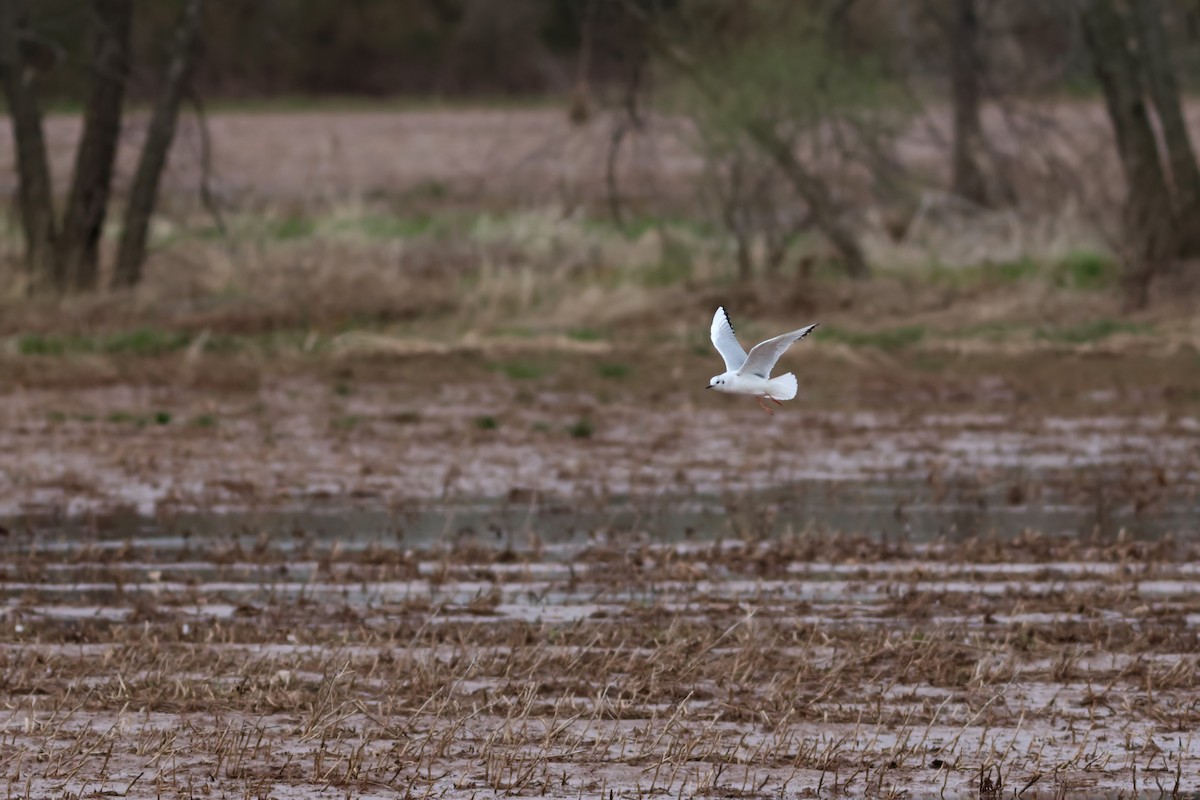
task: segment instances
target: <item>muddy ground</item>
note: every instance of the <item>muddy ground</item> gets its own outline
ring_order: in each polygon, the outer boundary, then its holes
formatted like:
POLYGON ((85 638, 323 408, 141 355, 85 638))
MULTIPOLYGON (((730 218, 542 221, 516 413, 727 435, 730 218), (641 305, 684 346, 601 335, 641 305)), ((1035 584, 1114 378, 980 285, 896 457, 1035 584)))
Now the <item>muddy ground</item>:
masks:
POLYGON ((1015 540, 980 538, 932 544, 815 533, 655 545, 652 533, 598 532, 582 545, 548 545, 536 536, 548 511, 534 511, 518 531, 462 533, 437 545, 413 546, 403 538, 404 513, 390 532, 345 544, 296 529, 284 537, 256 534, 252 525, 213 537, 99 532, 91 537, 7 534, 0 658, 4 703, 2 761, 10 796, 269 797, 712 796, 1000 796, 1157 795, 1195 791, 1200 761, 1197 644, 1200 608, 1194 544, 1024 534, 1015 540))
MULTIPOLYGON (((5 394, 0 414, 3 569, 0 573, 0 692, 4 707, 0 760, 10 796, 244 797, 737 796, 985 796, 1194 792, 1200 785, 1197 539, 1199 424, 1187 401, 1145 403, 1153 387, 1093 396, 1122 364, 1134 375, 1145 360, 1105 356, 1093 378, 1085 362, 1036 401, 1022 400, 1022 374, 905 378, 901 367, 879 386, 877 367, 837 365, 814 344, 805 364, 830 380, 768 418, 752 402, 595 369, 613 353, 546 357, 544 374, 510 377, 479 356, 363 356, 299 366, 172 358, 69 362, 5 394)), ((680 368, 704 381, 711 359, 697 354, 680 368)), ((669 372, 664 361, 635 367, 649 376, 669 372)))
POLYGON ((0 361, 15 383, 0 402, 0 515, 83 516, 124 510, 150 516, 176 512, 304 509, 321 502, 391 510, 411 502, 479 500, 533 492, 592 507, 629 498, 716 496, 771 491, 784 497, 798 484, 891 486, 898 509, 919 503, 978 505, 984 531, 990 525, 989 504, 1021 514, 1031 508, 1081 507, 1115 533, 1108 517, 1116 515, 1136 533, 1160 532, 1190 519, 1200 461, 1200 377, 1191 354, 1154 358, 1141 353, 1036 352, 1017 358, 949 357, 942 372, 910 367, 904 361, 864 352, 847 361, 843 346, 804 342, 788 359, 802 377, 800 399, 766 416, 752 400, 703 392, 716 356, 673 349, 562 353, 326 356, 290 365, 240 357, 196 359, 188 352, 157 358, 14 356, 0 361))

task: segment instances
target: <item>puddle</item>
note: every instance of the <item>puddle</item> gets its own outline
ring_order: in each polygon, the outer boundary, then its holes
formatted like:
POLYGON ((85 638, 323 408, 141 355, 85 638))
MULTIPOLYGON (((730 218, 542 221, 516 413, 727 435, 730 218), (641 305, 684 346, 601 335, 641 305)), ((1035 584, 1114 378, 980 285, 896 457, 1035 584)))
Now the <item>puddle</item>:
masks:
MULTIPOLYGON (((138 392, 125 387, 77 392, 31 391, 6 395, 0 427, 0 450, 9 456, 0 469, 0 516, 44 515, 83 519, 126 509, 147 517, 189 513, 300 513, 325 505, 361 515, 353 527, 371 530, 373 510, 442 503, 470 508, 473 498, 539 495, 575 506, 590 498, 605 510, 619 501, 719 497, 776 487, 795 503, 813 506, 812 518, 841 513, 835 523, 882 527, 882 517, 898 509, 914 529, 979 527, 981 502, 1000 525, 1007 507, 1047 516, 1047 524, 1087 525, 1085 507, 1116 525, 1146 513, 1176 517, 1196 509, 1196 496, 1185 488, 1200 482, 1200 420, 1162 415, 1071 417, 1023 414, 803 410, 768 420, 734 406, 721 410, 686 408, 665 414, 576 394, 542 392, 533 400, 519 400, 507 386, 446 387, 441 397, 425 397, 421 412, 397 416, 394 386, 366 384, 344 401, 328 403, 328 386, 301 379, 285 379, 248 403, 169 390, 138 392), (212 431, 173 425, 135 427, 104 421, 113 413, 148 404, 172 408, 184 420, 204 403, 204 413, 221 421, 212 431), (834 486, 862 487, 863 512, 821 498, 834 486), (564 433, 583 414, 594 425, 591 436, 577 438, 564 433), (503 424, 482 432, 474 422, 484 406, 503 424), (59 422, 47 422, 46 408, 58 409, 59 422)), ((793 505, 787 516, 805 518, 793 505)))
MULTIPOLYGON (((1191 536, 1200 531, 1200 498, 1189 484, 1156 488, 1152 504, 1122 488, 1120 475, 1105 479, 1093 474, 1085 487, 1044 485, 1034 500, 1014 496, 1015 488, 1032 482, 1029 478, 993 476, 988 483, 973 482, 947 487, 894 479, 876 482, 799 482, 762 491, 720 495, 663 495, 652 499, 609 496, 603 500, 535 495, 523 502, 482 498, 450 501, 410 501, 398 510, 364 508, 334 500, 308 502, 304 508, 212 513, 182 511, 147 516, 126 512, 82 516, 22 515, 0 520, 8 531, 38 530, 38 548, 64 549, 83 536, 100 548, 141 547, 186 552, 198 541, 217 540, 250 549, 263 535, 283 549, 301 549, 316 541, 337 540, 347 547, 362 548, 373 543, 404 547, 474 539, 518 549, 539 546, 583 546, 599 543, 710 541, 728 537, 774 537, 813 529, 919 541, 960 540, 983 536, 1007 538, 1029 531, 1086 537, 1114 535, 1123 530, 1136 537, 1191 536)), ((25 547, 0 540, 0 552, 25 547)))

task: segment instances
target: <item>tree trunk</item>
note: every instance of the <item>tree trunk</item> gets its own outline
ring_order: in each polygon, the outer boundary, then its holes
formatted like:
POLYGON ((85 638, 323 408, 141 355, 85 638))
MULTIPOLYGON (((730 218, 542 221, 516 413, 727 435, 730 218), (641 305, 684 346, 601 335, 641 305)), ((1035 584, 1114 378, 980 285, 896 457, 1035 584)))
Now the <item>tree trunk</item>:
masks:
POLYGON ((21 219, 26 241, 26 260, 30 293, 44 292, 52 288, 55 271, 55 228, 51 179, 42 128, 42 115, 32 86, 33 74, 25 70, 21 60, 19 31, 21 23, 17 0, 0 0, 0 78, 10 114, 16 151, 21 219))
POLYGON ((161 177, 174 136, 179 111, 199 45, 203 0, 187 0, 182 17, 173 36, 171 51, 163 85, 156 102, 130 192, 113 280, 115 287, 132 287, 140 281, 150 221, 156 203, 161 177))
POLYGON ((1180 91, 1171 59, 1162 20, 1163 4, 1161 0, 1140 0, 1129 4, 1128 16, 1137 34, 1142 71, 1148 95, 1160 122, 1167 164, 1175 191, 1175 207, 1181 257, 1200 255, 1200 175, 1181 105, 1180 91))
POLYGON ((1082 15, 1083 26, 1095 73, 1103 89, 1128 187, 1124 207, 1124 225, 1127 248, 1124 279, 1127 304, 1134 308, 1146 305, 1150 280, 1177 248, 1173 211, 1155 136, 1141 90, 1137 53, 1131 49, 1133 33, 1112 0, 1090 0, 1082 15))
POLYGON ((90 94, 84 116, 84 127, 76 157, 73 179, 59 239, 58 284, 61 291, 94 289, 97 281, 98 247, 109 202, 112 176, 121 123, 122 103, 129 67, 129 47, 132 16, 132 0, 93 0, 94 28, 92 33, 90 94))
POLYGON ((951 71, 953 106, 953 166, 952 189, 955 194, 980 206, 988 204, 987 184, 978 157, 984 146, 981 111, 979 36, 979 22, 975 0, 956 0, 951 35, 952 56, 951 71))
POLYGON ((776 163, 808 206, 813 224, 830 242, 838 253, 849 276, 856 279, 869 278, 871 271, 857 238, 852 231, 838 215, 835 203, 828 187, 820 177, 809 172, 796 156, 791 146, 765 123, 751 122, 746 125, 746 131, 751 137, 776 163))

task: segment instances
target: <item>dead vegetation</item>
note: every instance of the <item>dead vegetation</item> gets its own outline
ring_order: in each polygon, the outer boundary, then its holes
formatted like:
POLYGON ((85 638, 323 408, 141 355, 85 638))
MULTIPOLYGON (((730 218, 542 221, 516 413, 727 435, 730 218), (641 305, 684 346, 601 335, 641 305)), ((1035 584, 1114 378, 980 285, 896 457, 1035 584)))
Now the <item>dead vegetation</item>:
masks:
MULTIPOLYGON (((662 318, 720 300, 775 319, 807 314, 858 326, 956 328, 1016 324, 1028 328, 1109 318, 1152 324, 1167 319, 1194 350, 1196 332, 1189 312, 1195 295, 1183 272, 1158 284, 1152 310, 1127 318, 1116 295, 1117 265, 1101 214, 1078 203, 1053 202, 1030 213, 969 209, 936 192, 923 194, 902 224, 888 219, 865 198, 851 198, 862 210, 857 236, 879 276, 871 287, 831 279, 829 250, 814 236, 787 237, 788 248, 768 247, 777 266, 748 282, 735 280, 737 237, 721 232, 697 189, 706 168, 686 123, 657 115, 631 141, 618 162, 621 197, 611 199, 607 177, 611 129, 622 122, 607 115, 582 128, 572 127, 556 110, 473 110, 360 113, 222 113, 210 118, 222 221, 218 225, 197 199, 200 131, 188 121, 165 179, 165 205, 156 217, 144 282, 136 290, 30 305, 16 292, 3 301, 0 334, 128 330, 140 327, 213 334, 320 333, 381 325, 432 336, 469 327, 485 334, 505 333, 515 320, 537 318, 538 333, 564 333, 575 327, 662 328, 662 318), (624 208, 616 218, 606 210, 612 200, 624 208)), ((1027 113, 1055 119, 1055 128, 1072 134, 1054 147, 1091 164, 1075 194, 1098 197, 1117 178, 1098 106, 1065 103, 1027 113)), ((65 174, 79 132, 77 119, 63 115, 47 121, 55 175, 65 174)), ((903 160, 919 171, 931 169, 930 134, 918 124, 906 135, 903 160)), ((15 228, 0 234, 0 276, 19 272, 21 242, 15 228)), ((1012 156, 1030 152, 997 112, 987 125, 1012 156)), ((125 192, 137 142, 134 136, 118 159, 116 193, 125 192)), ((924 126, 945 128, 945 113, 932 110, 924 126)), ((102 263, 116 243, 101 240, 102 263)), ((975 342, 986 350, 994 335, 975 342)))
POLYGON ((67 541, 46 530, 10 533, 0 587, 9 597, 0 625, 0 687, 6 708, 3 769, 10 796, 115 792, 131 797, 192 796, 212 790, 238 795, 465 796, 485 790, 527 796, 712 794, 725 796, 971 794, 979 787, 1027 787, 1027 795, 1057 796, 1072 789, 1190 791, 1200 753, 1190 733, 1199 725, 1195 549, 1176 542, 1030 536, 1041 548, 996 539, 936 544, 807 533, 781 538, 650 545, 619 537, 585 547, 494 545, 470 535, 453 545, 409 546, 402 540, 334 540, 298 529, 292 537, 241 535, 216 540, 104 535, 67 541))

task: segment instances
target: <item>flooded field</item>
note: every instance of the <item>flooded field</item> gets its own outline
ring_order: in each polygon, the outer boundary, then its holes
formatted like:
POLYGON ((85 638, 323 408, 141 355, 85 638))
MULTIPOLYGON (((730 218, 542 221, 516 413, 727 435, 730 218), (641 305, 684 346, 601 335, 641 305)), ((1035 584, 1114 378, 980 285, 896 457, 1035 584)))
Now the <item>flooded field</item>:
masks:
POLYGON ((481 426, 453 396, 410 417, 369 386, 331 408, 313 386, 293 385, 248 404, 162 390, 19 393, 5 404, 4 506, 0 576, 0 762, 9 797, 641 797, 1193 795, 1200 786, 1200 547, 1195 462, 1200 429, 1190 416, 1044 416, 1029 419, 979 412, 800 411, 785 424, 751 409, 689 410, 672 415, 549 395, 533 402, 494 399, 504 425, 481 426), (168 419, 135 424, 115 408, 161 408, 168 419), (595 427, 585 438, 558 430, 585 414, 595 427), (217 425, 178 423, 207 412, 217 425))
POLYGON ((183 521, 68 534, 51 529, 9 530, 4 538, 0 663, 4 703, 2 758, 10 796, 242 797, 543 796, 961 796, 1026 790, 1024 796, 1194 792, 1200 764, 1199 563, 1195 539, 1024 534, 927 542, 805 530, 779 535, 707 531, 661 543, 655 525, 593 525, 568 542, 544 541, 563 512, 534 503, 519 526, 457 527, 446 513, 447 534, 410 542, 422 515, 401 513, 369 537, 320 532, 321 521, 296 517, 272 535, 252 517, 183 521))
POLYGON ((238 384, 236 363, 206 380, 158 379, 150 360, 143 380, 50 381, 6 393, 0 408, 0 771, 8 797, 251 798, 433 797, 1194 796, 1200 787, 1200 426, 1193 404, 1143 401, 1146 387, 1093 399, 1039 386, 1039 403, 1019 402, 1020 379, 919 378, 874 389, 835 362, 806 398, 769 418, 748 403, 719 403, 640 363, 648 381, 615 385, 586 362, 541 379, 499 379, 485 367, 411 359, 389 380, 376 360, 352 370, 264 373, 238 384))
POLYGON ((428 362, 414 361, 400 381, 348 382, 274 377, 261 388, 237 391, 181 385, 30 389, 9 394, 0 408, 0 488, 0 515, 81 518, 120 511, 149 517, 194 512, 298 510, 326 503, 386 514, 435 499, 456 506, 493 498, 557 497, 573 510, 607 515, 632 497, 653 511, 668 497, 682 513, 712 497, 767 492, 793 528, 815 520, 848 532, 890 530, 930 538, 956 525, 960 533, 1017 532, 1026 526, 1057 532, 1170 531, 1193 519, 1200 473, 1200 419, 1189 406, 1181 412, 1099 405, 1051 410, 989 399, 993 386, 958 388, 966 400, 930 402, 929 391, 882 391, 879 399, 805 401, 772 418, 738 401, 697 403, 694 390, 667 379, 669 391, 585 378, 567 390, 514 381, 446 379, 436 372, 424 383, 428 362))

